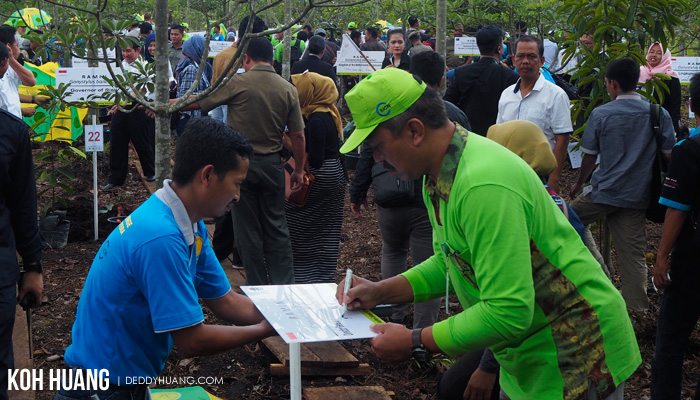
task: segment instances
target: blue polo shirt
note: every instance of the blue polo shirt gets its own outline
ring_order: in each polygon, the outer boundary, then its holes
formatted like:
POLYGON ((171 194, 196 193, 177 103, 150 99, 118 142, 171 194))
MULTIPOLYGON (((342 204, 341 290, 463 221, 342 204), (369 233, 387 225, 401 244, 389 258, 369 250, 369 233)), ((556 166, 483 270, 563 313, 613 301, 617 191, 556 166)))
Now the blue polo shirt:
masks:
POLYGON ((203 322, 203 314, 198 298, 210 299, 224 296, 230 289, 230 285, 210 245, 206 228, 202 220, 193 225, 187 218, 184 207, 166 181, 166 187, 153 195, 118 226, 102 245, 91 267, 80 298, 76 318, 72 331, 72 343, 65 352, 65 359, 68 365, 86 369, 108 369, 111 383, 125 386, 127 377, 157 377, 162 370, 173 343, 169 332, 203 322))

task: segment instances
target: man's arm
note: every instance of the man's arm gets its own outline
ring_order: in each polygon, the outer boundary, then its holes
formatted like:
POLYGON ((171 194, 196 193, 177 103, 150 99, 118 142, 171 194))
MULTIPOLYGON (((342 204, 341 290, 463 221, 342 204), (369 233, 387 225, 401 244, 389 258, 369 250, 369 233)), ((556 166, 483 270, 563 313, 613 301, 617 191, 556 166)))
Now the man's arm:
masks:
MULTIPOLYGON (((16 153, 9 172, 12 181, 4 199, 7 208, 10 212, 12 226, 7 228, 13 230, 16 242, 16 249, 22 258, 25 267, 41 262, 44 243, 39 233, 37 223, 37 208, 36 185, 31 148, 27 124, 14 124, 21 131, 16 133, 16 153)), ((43 291, 43 275, 38 272, 28 272, 24 275, 18 299, 22 300, 27 293, 31 292, 35 298, 34 306, 40 305, 43 291)), ((13 129, 6 125, 5 129, 13 129)), ((8 138, 6 145, 10 145, 8 138)))
POLYGON ((39 97, 35 95, 31 95, 19 94, 20 101, 21 103, 30 104, 36 104, 43 108, 47 108, 47 107, 50 102, 51 98, 49 97, 39 97))
POLYGON ((672 248, 679 236, 688 212, 670 207, 667 210, 662 231, 662 235, 658 250, 656 264, 654 271, 654 284, 658 289, 667 287, 672 282, 667 274, 670 268, 668 259, 672 248))
POLYGON ((173 331, 169 331, 172 337, 179 350, 186 356, 196 356, 213 354, 244 345, 272 335, 275 331, 268 322, 264 319, 259 323, 254 325, 242 326, 232 326, 210 325, 201 323, 193 326, 173 331))
POLYGON ((265 319, 251 300, 247 297, 230 290, 225 296, 214 299, 207 299, 202 300, 217 317, 231 323, 238 325, 251 325, 259 323, 265 319))
POLYGON ((298 162, 293 174, 290 177, 290 189, 293 191, 300 187, 303 181, 304 169, 304 162, 301 162, 306 159, 305 143, 304 130, 290 132, 289 136, 292 142, 292 150, 295 160, 298 162))
POLYGON ((31 87, 36 85, 36 79, 31 71, 26 68, 18 62, 12 55, 9 59, 9 65, 19 77, 22 85, 31 87))
POLYGON ((548 179, 548 185, 552 187, 556 192, 560 192, 560 181, 561 173, 565 160, 567 152, 570 133, 562 134, 555 135, 555 146, 553 152, 555 156, 557 163, 557 167, 553 170, 548 179))
POLYGON ((593 172, 597 158, 597 155, 588 154, 584 154, 583 157, 581 166, 579 170, 579 174, 576 182, 572 188, 570 192, 570 198, 575 198, 581 191, 586 180, 590 175, 593 172))

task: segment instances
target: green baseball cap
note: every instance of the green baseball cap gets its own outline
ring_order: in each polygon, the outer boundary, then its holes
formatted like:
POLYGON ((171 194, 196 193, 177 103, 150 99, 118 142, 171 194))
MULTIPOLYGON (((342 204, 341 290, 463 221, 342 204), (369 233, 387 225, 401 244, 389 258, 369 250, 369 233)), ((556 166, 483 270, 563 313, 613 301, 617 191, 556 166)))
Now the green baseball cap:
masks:
POLYGON ((379 124, 405 112, 426 91, 426 84, 406 71, 396 68, 387 68, 372 73, 362 80, 345 95, 345 99, 354 119, 356 128, 340 149, 340 153, 347 153, 360 145, 375 129, 379 124))
POLYGON ((351 29, 355 29, 357 28, 357 24, 354 22, 349 22, 348 24, 348 28, 351 29))

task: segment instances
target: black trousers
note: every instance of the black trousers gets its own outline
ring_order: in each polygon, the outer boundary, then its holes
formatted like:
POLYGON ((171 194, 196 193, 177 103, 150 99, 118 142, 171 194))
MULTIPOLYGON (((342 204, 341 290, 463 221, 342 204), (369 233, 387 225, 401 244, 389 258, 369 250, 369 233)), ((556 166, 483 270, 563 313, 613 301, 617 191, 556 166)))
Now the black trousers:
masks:
MULTIPOLYGON (((479 367, 484 350, 483 349, 462 355, 440 378, 437 385, 437 398, 440 400, 462 400, 464 392, 474 371, 479 367)), ((497 379, 492 392, 490 400, 499 400, 500 387, 497 379)))
POLYGON ((16 284, 0 287, 0 372, 0 400, 8 400, 8 370, 15 368, 14 366, 12 336, 15 319, 15 313, 17 304, 16 297, 16 284))
POLYGON ((155 175, 155 120, 147 117, 143 109, 137 109, 128 113, 118 112, 113 116, 111 124, 110 155, 110 175, 109 182, 116 185, 121 185, 125 182, 128 170, 128 160, 129 142, 133 143, 136 150, 145 176, 155 175))

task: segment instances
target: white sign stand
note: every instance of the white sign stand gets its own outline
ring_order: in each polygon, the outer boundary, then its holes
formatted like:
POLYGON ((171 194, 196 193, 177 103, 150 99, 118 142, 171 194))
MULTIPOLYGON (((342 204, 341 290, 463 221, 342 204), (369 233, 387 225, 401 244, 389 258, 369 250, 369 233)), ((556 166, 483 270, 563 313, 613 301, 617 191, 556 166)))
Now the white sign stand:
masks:
POLYGON ((454 54, 456 55, 477 56, 481 54, 476 43, 476 37, 454 37, 454 54))
POLYGON ((97 171, 97 152, 104 150, 104 143, 103 126, 97 124, 97 111, 93 109, 92 121, 93 125, 85 125, 85 135, 86 151, 93 153, 93 198, 94 236, 94 240, 98 241, 98 194, 97 171))
POLYGON ((367 75, 381 68, 382 63, 386 55, 384 51, 372 51, 362 52, 359 48, 350 38, 347 34, 344 34, 340 52, 339 52, 335 66, 336 66, 338 75, 367 75))
POLYGON ((291 400, 301 400, 301 370, 300 343, 367 338, 375 337, 377 335, 369 329, 370 325, 384 322, 370 311, 348 311, 342 316, 342 308, 335 299, 337 284, 322 284, 273 285, 259 286, 241 286, 241 288, 289 346, 290 396, 291 400))
POLYGON ((677 74, 679 78, 680 83, 686 85, 690 83, 690 78, 696 73, 700 72, 700 57, 671 57, 671 65, 673 69, 677 74))
POLYGON ((289 343, 290 365, 290 400, 300 400, 302 399, 301 395, 302 391, 301 382, 301 370, 300 347, 300 343, 289 343))

